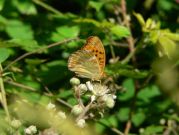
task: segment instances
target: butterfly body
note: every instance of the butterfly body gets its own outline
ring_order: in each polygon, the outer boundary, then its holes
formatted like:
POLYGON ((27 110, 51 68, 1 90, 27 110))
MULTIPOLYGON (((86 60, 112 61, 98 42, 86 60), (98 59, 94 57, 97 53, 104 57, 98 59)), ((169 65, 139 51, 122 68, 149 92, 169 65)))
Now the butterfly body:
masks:
POLYGON ((69 70, 70 70, 76 73, 77 76, 84 78, 88 78, 92 80, 99 80, 103 77, 104 73, 105 61, 105 51, 102 43, 100 39, 96 36, 92 36, 88 38, 86 44, 79 50, 72 54, 69 58, 68 62, 68 66, 69 70))

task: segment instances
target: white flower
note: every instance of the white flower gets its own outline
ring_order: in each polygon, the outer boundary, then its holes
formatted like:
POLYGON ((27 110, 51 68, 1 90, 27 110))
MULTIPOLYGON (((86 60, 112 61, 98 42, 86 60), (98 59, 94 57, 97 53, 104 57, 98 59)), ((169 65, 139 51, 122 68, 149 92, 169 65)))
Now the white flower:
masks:
POLYGON ((89 80, 88 82, 87 80, 86 85, 89 91, 93 91, 93 86, 91 82, 89 80))
POLYGON ((51 101, 47 106, 46 108, 49 110, 56 110, 55 106, 56 105, 51 103, 51 101))
POLYGON ((84 108, 80 105, 75 105, 74 107, 73 105, 72 112, 74 115, 78 115, 82 113, 83 109, 84 108))
POLYGON ((32 125, 30 126, 24 130, 25 134, 30 134, 30 135, 38 133, 37 132, 37 130, 36 126, 32 125))
POLYGON ((11 126, 17 129, 18 128, 23 124, 20 122, 22 121, 18 120, 15 119, 11 121, 11 126))
POLYGON ((66 119, 66 115, 65 112, 59 111, 58 114, 59 117, 63 119, 66 119))
POLYGON ((96 96, 94 94, 93 96, 92 94, 91 99, 92 102, 96 100, 96 96))
POLYGON ((93 91, 92 91, 94 95, 98 96, 102 96, 106 94, 110 91, 107 86, 99 84, 100 83, 95 83, 97 84, 93 84, 93 91))
POLYGON ((83 94, 88 90, 86 85, 84 84, 80 84, 78 87, 80 91, 81 94, 83 94))
POLYGON ((81 128, 84 128, 86 124, 84 119, 81 119, 77 121, 77 125, 81 128))
POLYGON ((106 101, 105 102, 107 107, 112 108, 114 107, 115 103, 114 98, 113 100, 112 96, 107 96, 106 101))

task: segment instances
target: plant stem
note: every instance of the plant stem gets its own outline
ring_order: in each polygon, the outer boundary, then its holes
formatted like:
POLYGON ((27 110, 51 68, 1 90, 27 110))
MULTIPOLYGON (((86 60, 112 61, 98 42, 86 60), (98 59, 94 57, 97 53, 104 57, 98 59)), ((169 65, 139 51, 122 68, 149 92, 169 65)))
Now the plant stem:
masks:
POLYGON ((1 102, 7 116, 9 123, 11 119, 10 120, 10 116, 7 105, 6 94, 4 87, 3 78, 2 77, 3 69, 1 63, 0 66, 0 75, 1 73, 0 78, 0 84, 1 98, 2 96, 1 102))
POLYGON ((47 10, 48 10, 56 14, 61 16, 62 14, 62 13, 54 8, 43 2, 39 0, 33 0, 34 4, 35 2, 36 4, 41 6, 47 10))

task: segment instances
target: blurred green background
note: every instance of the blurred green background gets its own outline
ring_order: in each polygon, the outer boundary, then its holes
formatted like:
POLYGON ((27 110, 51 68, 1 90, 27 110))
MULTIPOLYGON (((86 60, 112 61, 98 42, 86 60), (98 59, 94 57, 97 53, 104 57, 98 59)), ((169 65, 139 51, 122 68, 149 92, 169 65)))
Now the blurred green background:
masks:
MULTIPOLYGON (((27 120, 18 116, 11 107, 15 101, 27 100, 31 104, 36 104, 44 106, 51 102, 55 103, 58 107, 69 115, 71 109, 58 100, 60 99, 73 106, 77 103, 69 80, 75 75, 67 69, 67 63, 69 55, 82 47, 89 36, 96 35, 102 40, 106 51, 106 66, 105 71, 108 77, 113 79, 110 83, 115 86, 117 99, 114 108, 105 110, 104 117, 99 117, 86 122, 99 134, 113 135, 125 133, 131 135, 158 135, 162 134, 171 135, 175 135, 179 134, 179 118, 178 114, 179 96, 179 74, 178 70, 179 58, 178 50, 179 36, 179 0, 74 0, 0 0, 0 61, 2 68, 3 74, 1 86, 1 96, 2 94, 2 84, 4 84, 9 111, 12 119, 20 119, 23 124, 17 129, 8 124, 0 124, 1 134, 24 134, 22 130, 29 125, 36 125, 39 131, 41 131, 47 128, 38 123, 38 117, 34 120, 30 122, 27 120), (57 46, 48 48, 44 50, 42 48, 46 47, 54 43, 78 37, 78 39, 63 43, 57 46), (130 49, 130 38, 135 49, 134 54, 130 49), (24 54, 29 55, 16 62, 14 60, 24 54), (127 133, 127 124, 131 125, 127 133), (126 13, 123 8, 126 7, 126 13)), ((2 102, 0 113, 3 121, 5 116, 2 102)))

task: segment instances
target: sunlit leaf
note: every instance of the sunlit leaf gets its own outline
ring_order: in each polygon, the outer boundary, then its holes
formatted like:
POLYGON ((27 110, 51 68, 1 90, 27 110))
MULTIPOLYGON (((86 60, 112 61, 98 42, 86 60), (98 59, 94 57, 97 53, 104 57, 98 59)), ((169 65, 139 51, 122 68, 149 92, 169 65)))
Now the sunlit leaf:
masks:
POLYGON ((23 14, 27 14, 30 15, 28 14, 33 15, 37 13, 37 11, 35 6, 31 1, 27 0, 23 0, 23 2, 20 0, 13 0, 13 3, 16 8, 23 14))
POLYGON ((99 12, 102 7, 104 3, 103 2, 89 1, 89 6, 93 8, 98 12, 99 12))
POLYGON ((128 37, 130 34, 130 32, 126 27, 118 25, 116 25, 110 28, 111 32, 119 38, 119 39, 124 37, 128 37))
POLYGON ((161 50, 159 50, 162 55, 167 55, 170 59, 172 56, 172 54, 173 56, 176 50, 176 43, 170 39, 165 36, 160 36, 159 41, 160 45, 159 43, 160 47, 158 48, 161 50))
POLYGON ((134 85, 134 81, 131 79, 129 78, 125 80, 124 81, 122 84, 122 85, 125 90, 125 92, 119 95, 118 98, 119 100, 124 101, 131 99, 134 95, 135 90, 134 85))
POLYGON ((9 21, 6 27, 6 31, 8 35, 12 38, 21 39, 33 39, 33 36, 34 34, 30 26, 22 23, 21 21, 17 20, 13 20, 9 21))
POLYGON ((130 108, 125 107, 121 107, 117 114, 118 119, 121 121, 123 121, 123 122, 128 120, 130 111, 130 108))
POLYGON ((8 49, 4 48, 0 48, 0 63, 4 62, 9 56, 10 55, 8 49))
POLYGON ((149 86, 145 88, 140 90, 137 96, 139 100, 143 100, 144 102, 149 103, 151 99, 152 98, 160 95, 160 92, 157 86, 153 85, 151 86, 149 86))
POLYGON ((175 33, 166 32, 165 35, 167 37, 172 40, 177 41, 179 41, 179 34, 175 33))
POLYGON ((140 125, 145 121, 146 117, 145 113, 143 112, 138 112, 134 114, 132 118, 132 121, 135 126, 139 126, 140 125))
POLYGON ((145 21, 141 14, 137 13, 133 12, 135 13, 133 13, 139 22, 142 28, 143 27, 145 26, 145 21))

